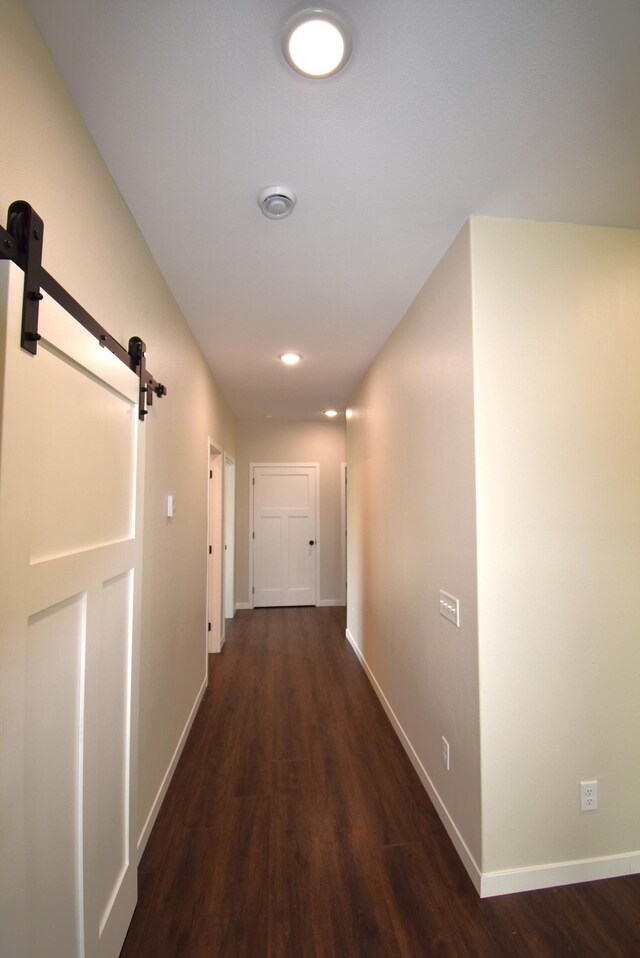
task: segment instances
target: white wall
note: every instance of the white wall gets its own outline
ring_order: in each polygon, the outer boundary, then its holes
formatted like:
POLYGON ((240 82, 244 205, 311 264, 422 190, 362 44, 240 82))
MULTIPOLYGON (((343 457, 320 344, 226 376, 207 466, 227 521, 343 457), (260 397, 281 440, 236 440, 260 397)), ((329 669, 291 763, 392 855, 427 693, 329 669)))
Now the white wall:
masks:
POLYGON ((348 452, 348 629, 413 748, 423 776, 464 854, 480 862, 480 775, 476 601, 476 573, 471 294, 469 232, 466 228, 440 263, 410 309, 383 348, 351 401, 352 413, 347 422, 348 452), (461 601, 461 625, 459 629, 439 615, 439 589, 455 594, 461 601), (446 772, 441 757, 442 735, 451 745, 451 769, 446 772))
POLYGON ((640 866, 640 694, 640 231, 511 221, 481 218, 472 220, 482 757, 483 870, 487 872, 636 852, 640 866), (599 809, 589 814, 580 813, 579 781, 599 779, 599 809))
POLYGON ((0 211, 17 199, 27 200, 44 220, 43 266, 124 345, 134 333, 146 340, 148 367, 168 388, 168 397, 155 403, 144 426, 147 441, 143 578, 143 619, 141 661, 139 803, 139 826, 146 821, 205 677, 207 452, 208 434, 233 454, 236 423, 113 181, 109 175, 28 13, 18 0, 3 0, 1 5, 0 56, 7 80, 2 101, 0 211), (169 522, 163 511, 168 493, 176 495, 176 517, 169 522))
POLYGON ((236 602, 243 604, 249 602, 249 539, 250 531, 249 500, 249 468, 251 462, 320 462, 320 601, 344 605, 344 587, 342 571, 341 508, 341 465, 346 459, 344 419, 316 421, 256 420, 239 419, 237 425, 236 501, 236 559, 235 572, 236 602))
POLYGON ((640 231, 474 218, 445 256, 359 386, 347 428, 349 476, 348 627, 481 894, 487 895, 640 871, 640 752, 638 748, 640 652, 640 231), (437 591, 441 586, 461 598, 461 629, 457 632, 437 614, 437 591), (579 782, 599 780, 599 809, 580 812, 579 782), (443 772, 439 750, 442 733, 452 744, 451 773, 443 772))

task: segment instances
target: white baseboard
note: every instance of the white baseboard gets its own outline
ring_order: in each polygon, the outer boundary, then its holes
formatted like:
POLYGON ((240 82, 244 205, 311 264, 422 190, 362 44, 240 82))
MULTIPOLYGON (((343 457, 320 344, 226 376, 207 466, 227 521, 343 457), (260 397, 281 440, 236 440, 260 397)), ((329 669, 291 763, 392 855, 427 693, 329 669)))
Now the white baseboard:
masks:
POLYGON ((477 891, 481 894, 481 872, 473 856, 461 835, 409 739, 368 664, 349 629, 346 629, 346 636, 362 665, 376 693, 423 785, 434 805, 477 891))
POLYGON ((612 856, 500 871, 482 873, 453 821, 406 734, 350 631, 346 629, 346 636, 362 665, 402 744, 433 803, 477 891, 482 898, 546 888, 635 874, 640 872, 640 851, 612 856))
POLYGON ((197 712, 207 687, 208 680, 206 675, 204 681, 198 693, 171 760, 155 798, 148 816, 140 833, 137 844, 138 862, 141 858, 165 797, 197 712))
MULTIPOLYGON (((316 603, 317 607, 342 607, 346 605, 345 601, 341 599, 321 599, 316 603)), ((236 602, 235 606, 236 610, 246 610, 251 609, 254 607, 248 602, 236 602)))
POLYGON ((559 886, 635 874, 640 872, 640 852, 560 863, 494 872, 483 873, 481 879, 481 898, 559 886))

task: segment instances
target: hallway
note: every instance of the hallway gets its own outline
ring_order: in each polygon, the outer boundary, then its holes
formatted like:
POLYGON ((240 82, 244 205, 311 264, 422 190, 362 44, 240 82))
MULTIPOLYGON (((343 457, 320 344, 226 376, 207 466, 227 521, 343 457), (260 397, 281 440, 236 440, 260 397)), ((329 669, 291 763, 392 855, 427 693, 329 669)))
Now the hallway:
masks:
POLYGON ((550 958, 570 954, 611 958, 640 954, 640 880, 638 876, 480 901, 415 773, 345 637, 343 608, 293 608, 238 612, 222 655, 210 657, 209 686, 139 869, 139 903, 120 958, 410 958, 550 958))

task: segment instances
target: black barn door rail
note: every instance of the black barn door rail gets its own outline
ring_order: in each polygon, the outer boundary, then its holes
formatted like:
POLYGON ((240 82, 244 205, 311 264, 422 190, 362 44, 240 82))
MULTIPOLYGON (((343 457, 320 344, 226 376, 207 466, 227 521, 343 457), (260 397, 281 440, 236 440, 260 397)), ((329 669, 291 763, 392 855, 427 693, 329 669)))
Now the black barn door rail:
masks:
POLYGON ((23 270, 25 275, 21 338, 21 347, 36 356, 38 342, 41 337, 38 331, 39 304, 43 297, 42 290, 48 294, 106 348, 139 377, 139 419, 144 421, 148 406, 152 405, 154 393, 160 399, 167 391, 164 385, 156 381, 146 368, 145 356, 146 344, 138 337, 132 337, 126 349, 111 335, 42 267, 43 221, 28 203, 16 200, 9 208, 6 230, 0 226, 0 258, 11 260, 23 270))

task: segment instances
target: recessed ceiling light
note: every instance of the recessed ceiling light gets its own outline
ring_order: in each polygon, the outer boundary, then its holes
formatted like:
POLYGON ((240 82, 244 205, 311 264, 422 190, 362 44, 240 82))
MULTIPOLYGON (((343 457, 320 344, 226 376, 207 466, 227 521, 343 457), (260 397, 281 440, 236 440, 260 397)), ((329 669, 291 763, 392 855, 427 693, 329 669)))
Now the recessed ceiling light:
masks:
POLYGON ((296 199, 295 195, 292 191, 285 187, 272 186, 262 190, 258 197, 258 204, 266 217, 273 219, 282 219, 288 216, 292 211, 296 203, 296 199))
POLYGON ((285 364, 291 366, 295 365, 301 361, 301 355, 293 352, 287 352, 279 356, 280 360, 285 364))
POLYGON ((326 417, 332 418, 336 417, 338 415, 338 411, 334 409, 326 409, 324 413, 326 417))
POLYGON ((282 45, 284 56, 292 68, 308 77, 319 78, 330 76, 338 72, 346 63, 350 55, 352 47, 350 34, 346 26, 335 14, 321 8, 312 8, 300 12, 290 19, 284 31, 282 45))

